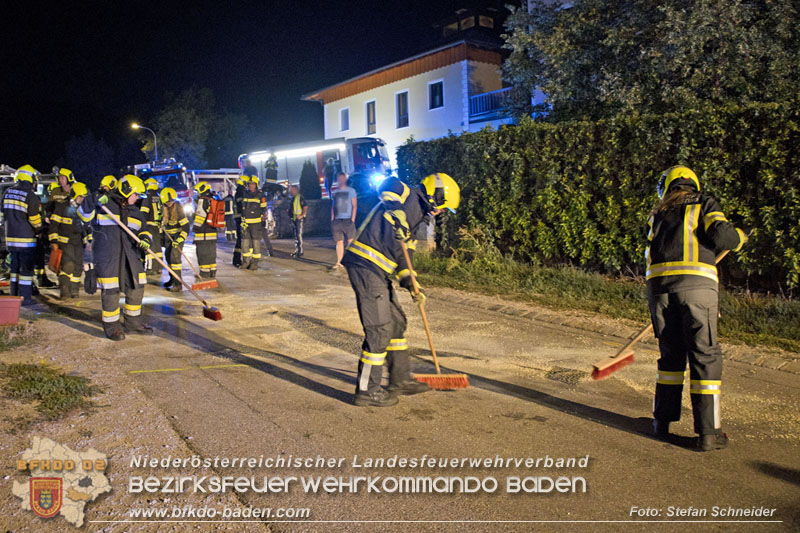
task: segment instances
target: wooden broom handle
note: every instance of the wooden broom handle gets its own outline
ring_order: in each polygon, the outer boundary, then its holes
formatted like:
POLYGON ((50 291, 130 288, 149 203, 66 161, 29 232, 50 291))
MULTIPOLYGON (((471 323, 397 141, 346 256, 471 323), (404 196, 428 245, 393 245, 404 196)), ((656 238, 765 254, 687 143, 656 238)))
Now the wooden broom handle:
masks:
MULTIPOLYGON (((426 312, 424 307, 424 303, 420 302, 418 305, 421 315, 436 371, 437 375, 441 373, 436 352, 434 345, 429 323, 427 317, 426 312)), ((408 250, 406 243, 402 240, 400 243, 409 271, 415 296, 419 294, 420 290, 408 250)))
MULTIPOLYGON (((187 288, 206 308, 211 308, 204 299, 192 289, 190 285, 185 282, 181 277, 176 275, 174 271, 160 258, 148 248, 146 251, 152 257, 175 278, 179 280, 183 286, 187 288)), ((132 238, 138 243, 142 240, 126 226, 121 221, 118 216, 114 214, 104 205, 98 203, 102 210, 113 220, 132 238)))
MULTIPOLYGON (((631 348, 644 338, 653 328, 652 321, 649 325, 644 328, 631 340, 618 351, 615 357, 621 355, 631 348)), ((719 264, 726 256, 731 250, 725 250, 716 257, 715 264, 719 264)))
POLYGON ((199 271, 194 267, 192 263, 183 251, 182 248, 177 245, 171 235, 165 231, 164 233, 170 240, 174 246, 178 246, 178 249, 183 258, 184 258, 196 275, 198 279, 203 277, 202 276, 199 271))

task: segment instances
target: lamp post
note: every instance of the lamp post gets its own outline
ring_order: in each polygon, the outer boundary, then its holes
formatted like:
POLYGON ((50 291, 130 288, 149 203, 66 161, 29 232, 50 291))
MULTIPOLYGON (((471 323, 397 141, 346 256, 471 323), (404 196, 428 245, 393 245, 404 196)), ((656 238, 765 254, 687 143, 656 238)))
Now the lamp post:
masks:
POLYGON ((140 125, 135 122, 131 124, 131 129, 143 129, 149 131, 153 135, 154 139, 154 161, 156 162, 158 161, 157 142, 157 138, 155 132, 151 129, 140 125))

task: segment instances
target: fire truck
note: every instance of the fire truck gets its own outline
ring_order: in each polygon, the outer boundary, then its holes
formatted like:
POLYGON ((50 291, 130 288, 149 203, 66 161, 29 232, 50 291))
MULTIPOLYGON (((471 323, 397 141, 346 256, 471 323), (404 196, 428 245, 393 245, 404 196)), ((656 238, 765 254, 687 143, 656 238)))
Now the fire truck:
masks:
POLYGON ((134 165, 134 174, 140 177, 143 181, 152 178, 158 182, 159 188, 170 187, 176 191, 177 195, 177 200, 183 205, 186 216, 190 218, 194 211, 193 200, 194 175, 181 163, 178 162, 173 158, 151 163, 140 164, 134 165))

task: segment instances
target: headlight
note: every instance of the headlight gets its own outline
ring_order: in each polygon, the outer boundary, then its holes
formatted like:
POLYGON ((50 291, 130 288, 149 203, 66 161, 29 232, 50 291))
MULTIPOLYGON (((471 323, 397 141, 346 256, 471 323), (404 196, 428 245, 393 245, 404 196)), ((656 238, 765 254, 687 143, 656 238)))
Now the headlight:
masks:
POLYGON ((373 184, 376 188, 380 186, 380 185, 386 178, 385 174, 379 173, 375 173, 370 176, 370 179, 373 184))

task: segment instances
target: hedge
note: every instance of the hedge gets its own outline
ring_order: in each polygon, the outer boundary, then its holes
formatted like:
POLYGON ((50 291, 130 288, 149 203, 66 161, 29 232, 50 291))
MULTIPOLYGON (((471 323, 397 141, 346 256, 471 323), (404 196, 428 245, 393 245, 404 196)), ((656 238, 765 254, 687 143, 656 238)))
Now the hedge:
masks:
POLYGON ((754 288, 777 290, 797 288, 800 278, 800 102, 789 104, 755 104, 744 107, 712 108, 667 115, 622 116, 595 122, 580 121, 551 123, 528 120, 516 125, 407 144, 398 149, 399 177, 412 185, 431 172, 446 172, 459 182, 462 192, 461 208, 442 223, 441 243, 445 248, 455 242, 459 227, 481 227, 501 251, 519 260, 552 265, 570 264, 605 273, 642 274, 647 216, 656 202, 655 186, 661 171, 675 164, 686 164, 696 171, 704 189, 719 200, 729 220, 754 231, 746 248, 723 263, 724 278, 754 288))

